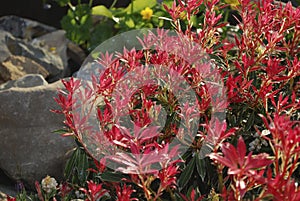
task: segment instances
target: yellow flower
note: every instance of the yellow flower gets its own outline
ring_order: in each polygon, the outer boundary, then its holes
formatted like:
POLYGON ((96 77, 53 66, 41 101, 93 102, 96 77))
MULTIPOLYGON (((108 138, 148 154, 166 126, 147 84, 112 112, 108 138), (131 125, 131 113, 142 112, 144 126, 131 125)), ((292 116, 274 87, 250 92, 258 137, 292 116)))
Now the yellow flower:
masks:
POLYGON ((238 6, 239 5, 240 5, 239 1, 237 0, 225 0, 225 3, 229 4, 231 7, 232 8, 234 8, 238 6))
POLYGON ((142 19, 148 20, 151 19, 151 18, 153 14, 153 10, 151 8, 147 7, 139 13, 142 15, 142 19))

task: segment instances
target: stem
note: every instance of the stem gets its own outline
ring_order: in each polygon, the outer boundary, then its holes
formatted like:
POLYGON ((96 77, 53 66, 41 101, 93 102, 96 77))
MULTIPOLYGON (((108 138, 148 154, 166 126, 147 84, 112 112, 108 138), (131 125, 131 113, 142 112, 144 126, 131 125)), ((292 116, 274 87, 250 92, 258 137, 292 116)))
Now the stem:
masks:
POLYGON ((275 146, 277 146, 277 141, 275 138, 274 142, 275 142, 274 146, 275 145, 274 149, 275 153, 274 152, 275 156, 275 171, 276 175, 275 173, 276 177, 279 173, 279 158, 278 154, 279 156, 278 151, 277 149, 279 149, 275 146))
POLYGON ((156 192, 154 199, 153 197, 153 201, 158 201, 156 200, 161 201, 161 198, 159 198, 159 194, 160 196, 159 191, 157 194, 156 192))
POLYGON ((139 177, 141 181, 143 190, 145 195, 146 199, 150 201, 151 199, 151 194, 150 196, 149 191, 146 186, 145 183, 143 176, 139 174, 139 177))
POLYGON ((89 0, 89 6, 91 9, 92 6, 93 0, 89 0))
POLYGON ((134 2, 134 0, 132 0, 131 3, 131 14, 133 14, 134 2))
POLYGON ((110 7, 108 8, 111 9, 115 6, 115 5, 117 2, 117 0, 114 0, 110 7))
POLYGON ((230 9, 227 8, 225 13, 224 22, 228 22, 229 15, 230 9))
POLYGON ((74 6, 69 2, 68 1, 68 5, 70 9, 74 12, 74 6))
POLYGON ((169 186, 167 189, 167 190, 169 193, 172 201, 176 201, 176 198, 173 192, 170 188, 169 186))
POLYGON ((289 174, 287 178, 287 180, 290 180, 294 171, 296 170, 297 166, 297 161, 299 160, 299 156, 297 155, 296 155, 293 161, 293 163, 291 167, 289 169, 289 174))
POLYGON ((221 169, 219 165, 218 166, 217 170, 218 168, 218 176, 219 188, 219 192, 222 193, 224 187, 223 182, 222 170, 221 169))
POLYGON ((299 35, 298 30, 297 29, 294 34, 294 36, 292 40, 290 52, 289 54, 293 57, 294 57, 294 52, 291 50, 294 50, 295 47, 296 49, 297 43, 295 42, 297 38, 299 35))

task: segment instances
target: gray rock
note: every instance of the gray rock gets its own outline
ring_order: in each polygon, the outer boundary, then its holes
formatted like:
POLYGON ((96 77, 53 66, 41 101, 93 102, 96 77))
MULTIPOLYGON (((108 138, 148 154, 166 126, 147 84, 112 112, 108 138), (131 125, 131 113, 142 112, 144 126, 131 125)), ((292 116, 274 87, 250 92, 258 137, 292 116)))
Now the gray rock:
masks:
POLYGON ((40 74, 45 78, 49 76, 49 72, 43 67, 39 64, 37 63, 33 60, 23 56, 15 56, 11 55, 7 59, 0 63, 0 82, 5 82, 11 80, 15 80, 20 78, 27 74, 40 74))
POLYGON ((4 61, 5 60, 10 56, 11 56, 11 54, 9 50, 6 45, 6 41, 9 37, 10 38, 12 39, 13 37, 9 32, 3 31, 0 30, 0 62, 4 61))
POLYGON ((80 67, 84 60, 85 60, 86 56, 85 52, 77 45, 72 42, 68 39, 67 40, 65 33, 67 33, 63 30, 57 30, 39 37, 32 40, 31 44, 43 47, 47 49, 51 52, 55 54, 59 55, 62 60, 64 67, 63 77, 69 77, 73 74, 74 70, 75 69, 80 67))
POLYGON ((27 57, 33 60, 43 66, 49 73, 48 81, 51 82, 57 81, 59 79, 63 77, 64 67, 63 62, 59 55, 55 54, 51 52, 46 48, 45 48, 38 46, 33 45, 24 41, 20 39, 14 38, 8 38, 6 41, 7 48, 10 50, 11 54, 16 55, 27 57))
POLYGON ((53 53, 59 55, 62 60, 64 68, 65 67, 66 68, 68 64, 67 49, 67 45, 69 42, 65 35, 66 32, 63 30, 58 30, 41 36, 32 40, 31 44, 35 45, 36 46, 44 47, 53 53))
POLYGON ((6 198, 6 195, 13 196, 15 196, 17 193, 17 183, 10 180, 4 172, 0 169, 0 200, 4 200, 2 199, 6 198))
POLYGON ((17 193, 14 186, 9 186, 0 184, 0 199, 1 201, 6 200, 7 195, 15 197, 17 194, 17 193))
POLYGON ((8 89, 13 87, 24 88, 34 87, 38 86, 47 85, 48 83, 44 78, 42 75, 38 74, 28 74, 24 76, 17 80, 13 80, 9 81, 4 84, 0 85, 0 90, 3 90, 8 89))
POLYGON ((56 28, 45 25, 39 22, 15 16, 6 16, 0 17, 0 62, 2 62, 12 55, 15 55, 27 57, 42 65, 50 74, 47 81, 52 83, 63 77, 69 77, 79 69, 86 56, 85 52, 77 45, 66 38, 64 30, 57 30, 56 28))
POLYGON ((20 180, 33 187, 35 181, 39 181, 47 175, 55 177, 59 182, 63 177, 63 168, 68 157, 66 153, 76 146, 72 138, 64 138, 59 135, 52 132, 63 127, 63 116, 50 112, 50 109, 59 109, 53 98, 56 96, 57 88, 62 88, 62 83, 59 81, 48 85, 29 88, 11 88, 0 92, 0 140, 0 168, 11 178, 15 180, 20 180))
POLYGON ((14 37, 20 38, 28 40, 32 39, 32 38, 40 36, 51 32, 56 30, 56 28, 47 25, 31 20, 12 15, 8 15, 10 16, 4 16, 0 18, 0 29, 4 30, 13 34, 14 37))
POLYGON ((78 71, 82 64, 86 58, 87 57, 84 51, 77 45, 72 42, 70 42, 68 43, 67 54, 70 59, 69 60, 71 65, 66 69, 69 70, 70 74, 70 77, 74 72, 78 71))

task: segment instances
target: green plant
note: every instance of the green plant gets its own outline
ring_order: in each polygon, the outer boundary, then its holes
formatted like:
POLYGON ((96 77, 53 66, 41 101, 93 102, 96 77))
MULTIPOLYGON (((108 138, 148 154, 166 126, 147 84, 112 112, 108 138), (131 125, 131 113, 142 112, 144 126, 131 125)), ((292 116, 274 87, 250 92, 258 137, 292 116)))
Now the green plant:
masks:
MULTIPOLYGON (((55 0, 61 6, 68 6, 68 11, 61 21, 62 28, 66 30, 66 34, 69 39, 80 45, 89 52, 91 51, 102 42, 111 37, 117 34, 128 30, 145 28, 162 27, 168 28, 169 27, 168 21, 163 20, 163 17, 167 15, 166 11, 162 7, 162 5, 155 0, 150 0, 146 1, 142 0, 133 0, 126 8, 117 8, 115 7, 116 0, 112 4, 109 8, 108 8, 103 5, 93 5, 93 0, 90 0, 89 3, 83 3, 79 0, 77 1, 76 5, 72 5, 71 0, 55 0), (146 10, 148 17, 143 16, 146 10)), ((168 0, 164 3, 172 2, 168 0)))

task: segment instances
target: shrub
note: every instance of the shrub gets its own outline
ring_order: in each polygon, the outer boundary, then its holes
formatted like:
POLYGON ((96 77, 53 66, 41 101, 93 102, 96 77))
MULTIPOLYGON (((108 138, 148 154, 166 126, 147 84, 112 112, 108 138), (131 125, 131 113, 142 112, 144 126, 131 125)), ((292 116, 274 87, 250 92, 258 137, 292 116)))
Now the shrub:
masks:
POLYGON ((74 198, 76 190, 82 192, 82 197, 87 200, 277 200, 300 200, 299 175, 300 131, 299 123, 300 21, 300 10, 289 3, 282 5, 268 0, 255 3, 248 0, 228 2, 232 7, 217 0, 207 1, 190 0, 185 2, 180 1, 164 7, 169 14, 176 34, 160 29, 145 34, 140 40, 143 49, 125 49, 118 53, 101 53, 95 63, 103 68, 102 72, 91 76, 89 81, 72 78, 63 81, 65 87, 56 98, 56 102, 61 106, 61 110, 56 112, 65 115, 66 129, 62 130, 64 136, 73 136, 78 145, 66 167, 66 184, 70 190, 67 195, 74 198), (233 9, 238 13, 239 22, 235 27, 226 22, 226 14, 233 9), (166 116, 160 131, 161 114, 166 116), (97 114, 98 124, 92 119, 92 114, 97 114))

